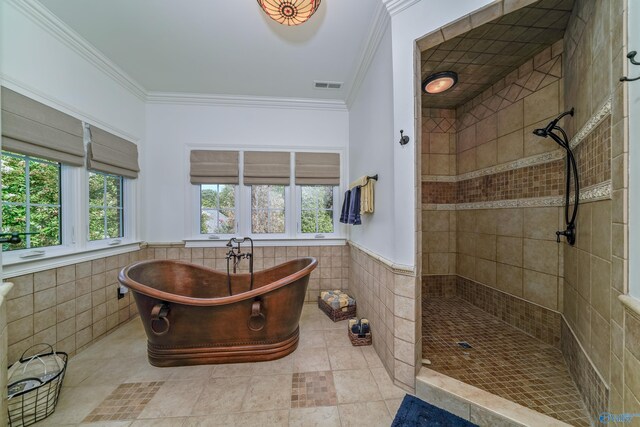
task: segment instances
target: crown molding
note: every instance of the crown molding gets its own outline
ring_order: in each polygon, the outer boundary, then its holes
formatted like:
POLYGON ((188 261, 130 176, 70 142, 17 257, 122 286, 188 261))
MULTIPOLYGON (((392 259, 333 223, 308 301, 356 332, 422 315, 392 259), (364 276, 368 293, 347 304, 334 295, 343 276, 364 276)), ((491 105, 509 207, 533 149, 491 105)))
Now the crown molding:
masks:
POLYGON ((249 96, 223 95, 171 92, 149 92, 146 98, 148 104, 196 105, 205 106, 226 106, 260 108, 273 108, 307 110, 325 110, 347 112, 347 107, 343 100, 329 100, 297 98, 261 97, 249 96))
POLYGON ((28 18, 40 27, 52 35, 117 83, 142 101, 146 101, 146 89, 92 45, 40 3, 35 0, 5 0, 7 4, 11 5, 28 18))
POLYGON ((346 106, 351 107, 357 96, 378 48, 389 23, 390 17, 384 5, 380 2, 374 13, 374 18, 370 27, 366 40, 366 45, 360 56, 356 70, 351 80, 351 84, 346 99, 346 106))
POLYGON ((421 0, 383 0, 383 2, 388 11, 391 16, 393 16, 401 12, 415 4, 421 0))
POLYGON ((9 76, 0 73, 0 86, 4 86, 45 104, 91 125, 97 126, 117 136, 136 143, 140 141, 140 137, 118 128, 114 127, 113 125, 87 113, 86 111, 82 111, 71 105, 61 101, 21 81, 9 76))

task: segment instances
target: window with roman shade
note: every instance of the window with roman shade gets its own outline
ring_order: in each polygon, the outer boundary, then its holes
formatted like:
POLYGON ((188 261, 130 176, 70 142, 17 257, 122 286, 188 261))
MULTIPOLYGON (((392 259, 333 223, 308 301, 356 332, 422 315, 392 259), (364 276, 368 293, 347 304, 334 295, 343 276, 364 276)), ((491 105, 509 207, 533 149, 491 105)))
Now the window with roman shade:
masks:
POLYGON ((190 182, 193 184, 239 184, 239 153, 235 151, 192 150, 190 154, 190 182))
POLYGON ((340 156, 336 153, 316 153, 300 152, 296 153, 295 168, 295 185, 319 185, 338 186, 340 183, 340 156))
POLYGON ((87 160, 87 168, 91 170, 124 177, 127 178, 136 179, 140 170, 138 164, 138 152, 136 144, 114 135, 95 126, 90 126, 90 141, 88 145, 87 160))
POLYGON ((245 185, 289 185, 290 181, 290 152, 244 152, 244 162, 243 177, 245 185))
POLYGON ((1 88, 2 101, 2 150, 49 160, 73 166, 82 166, 84 162, 83 130, 81 121, 66 114, 4 87, 1 88))

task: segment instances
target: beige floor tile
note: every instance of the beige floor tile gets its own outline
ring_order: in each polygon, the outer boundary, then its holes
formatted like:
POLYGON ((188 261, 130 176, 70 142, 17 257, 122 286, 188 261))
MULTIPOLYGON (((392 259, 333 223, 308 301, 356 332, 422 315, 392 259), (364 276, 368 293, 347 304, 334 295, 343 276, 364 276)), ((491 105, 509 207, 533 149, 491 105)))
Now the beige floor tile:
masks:
POLYGON ((185 425, 187 418, 181 417, 176 417, 172 418, 157 419, 141 420, 137 420, 132 423, 129 427, 181 427, 185 425))
POLYGON ((397 412, 403 400, 404 399, 400 398, 398 399, 389 399, 385 400, 385 403, 392 419, 395 418, 397 412))
POLYGON ((324 333, 321 331, 316 331, 306 330, 303 332, 301 331, 299 339, 298 348, 307 348, 311 347, 313 348, 318 347, 322 347, 326 346, 324 338, 324 333))
POLYGON ((242 403, 242 411, 260 411, 280 409, 289 409, 291 400, 291 392, 292 374, 285 375, 257 376, 251 377, 249 387, 242 403))
POLYGON ((353 347, 349 338, 348 337, 348 333, 345 324, 344 328, 337 329, 331 330, 325 330, 324 333, 326 344, 329 349, 337 347, 353 347))
POLYGON ((222 414, 214 416, 200 417, 189 417, 181 427, 198 427, 221 426, 264 427, 273 427, 288 426, 289 410, 280 410, 278 411, 268 411, 260 412, 238 413, 222 414))
POLYGON ((369 369, 363 369, 359 370, 333 371, 334 382, 339 403, 352 403, 357 402, 382 400, 382 397, 372 374, 369 369))
POLYGON ((334 426, 339 427, 341 426, 339 412, 337 406, 330 406, 326 407, 304 408, 294 408, 290 410, 289 425, 291 427, 330 427, 334 426))
POLYGON ((138 417, 140 419, 173 417, 190 415, 197 400, 204 389, 207 379, 200 380, 178 381, 172 381, 164 383, 149 402, 138 417))
POLYGON ((193 366, 183 366, 179 367, 163 368, 163 369, 167 370, 170 374, 168 381, 182 381, 192 379, 196 380, 199 379, 204 379, 211 378, 213 374, 215 367, 214 365, 195 365, 193 366))
POLYGON ((133 421, 103 421, 105 422, 86 423, 82 423, 77 426, 79 427, 127 427, 131 426, 132 422, 133 421))
POLYGON ((207 415, 217 413, 224 413, 237 412, 241 409, 243 400, 249 388, 250 382, 250 377, 231 377, 227 378, 220 378, 210 379, 206 384, 199 398, 192 409, 191 415, 207 415))
POLYGON ((365 427, 388 427, 392 421, 384 401, 374 401, 370 402, 364 402, 338 405, 342 427, 360 426, 365 427))
POLYGON ((375 380, 384 399, 402 398, 405 396, 406 392, 400 388, 394 385, 387 372, 385 368, 372 368, 371 372, 375 380))
POLYGON ((370 369, 371 368, 376 368, 384 366, 380 358, 376 352, 374 347, 372 345, 368 346, 364 346, 360 347, 370 369))
POLYGON ((253 375, 251 364, 247 363, 239 363, 235 364, 223 364, 215 365, 211 375, 212 378, 235 377, 248 377, 253 375))
POLYGON ((349 346, 351 347, 336 347, 328 350, 331 367, 332 370, 359 369, 367 368, 368 365, 359 347, 349 346))
POLYGON ((293 355, 293 372, 302 372, 323 371, 330 370, 330 364, 326 347, 319 347, 317 348, 313 348, 297 349, 293 355))
POLYGON ((281 359, 271 361, 256 363, 249 363, 251 375, 253 376, 274 375, 287 374, 291 374, 293 371, 293 362, 294 358, 292 354, 281 359))

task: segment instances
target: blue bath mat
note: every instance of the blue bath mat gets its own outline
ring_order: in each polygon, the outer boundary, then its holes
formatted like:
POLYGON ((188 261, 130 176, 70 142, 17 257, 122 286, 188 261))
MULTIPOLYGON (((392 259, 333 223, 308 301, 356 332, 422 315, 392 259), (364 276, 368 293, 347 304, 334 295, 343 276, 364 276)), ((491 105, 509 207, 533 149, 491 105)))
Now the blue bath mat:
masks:
POLYGON ((392 424, 392 427, 478 427, 478 426, 451 413, 442 409, 425 402, 413 396, 406 395, 400 407, 392 424))

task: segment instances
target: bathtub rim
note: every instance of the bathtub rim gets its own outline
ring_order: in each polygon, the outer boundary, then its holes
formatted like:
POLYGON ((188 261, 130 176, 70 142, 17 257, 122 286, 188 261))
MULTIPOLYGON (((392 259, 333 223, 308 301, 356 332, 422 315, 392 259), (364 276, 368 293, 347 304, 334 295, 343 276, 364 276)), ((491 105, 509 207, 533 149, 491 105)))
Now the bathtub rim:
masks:
MULTIPOLYGON (((159 300, 193 306, 218 306, 232 304, 252 298, 258 297, 283 287, 309 275, 316 268, 318 263, 316 257, 301 257, 277 265, 253 274, 262 274, 302 260, 310 260, 309 264, 294 273, 256 289, 229 296, 210 298, 197 298, 184 296, 159 290, 138 282, 130 278, 128 274, 131 269, 147 264, 163 263, 180 264, 221 275, 226 277, 226 274, 218 270, 189 262, 180 260, 145 260, 136 262, 129 265, 120 270, 118 277, 119 282, 124 286, 134 291, 159 300)), ((246 273, 244 274, 237 274, 234 276, 250 276, 246 273)))

